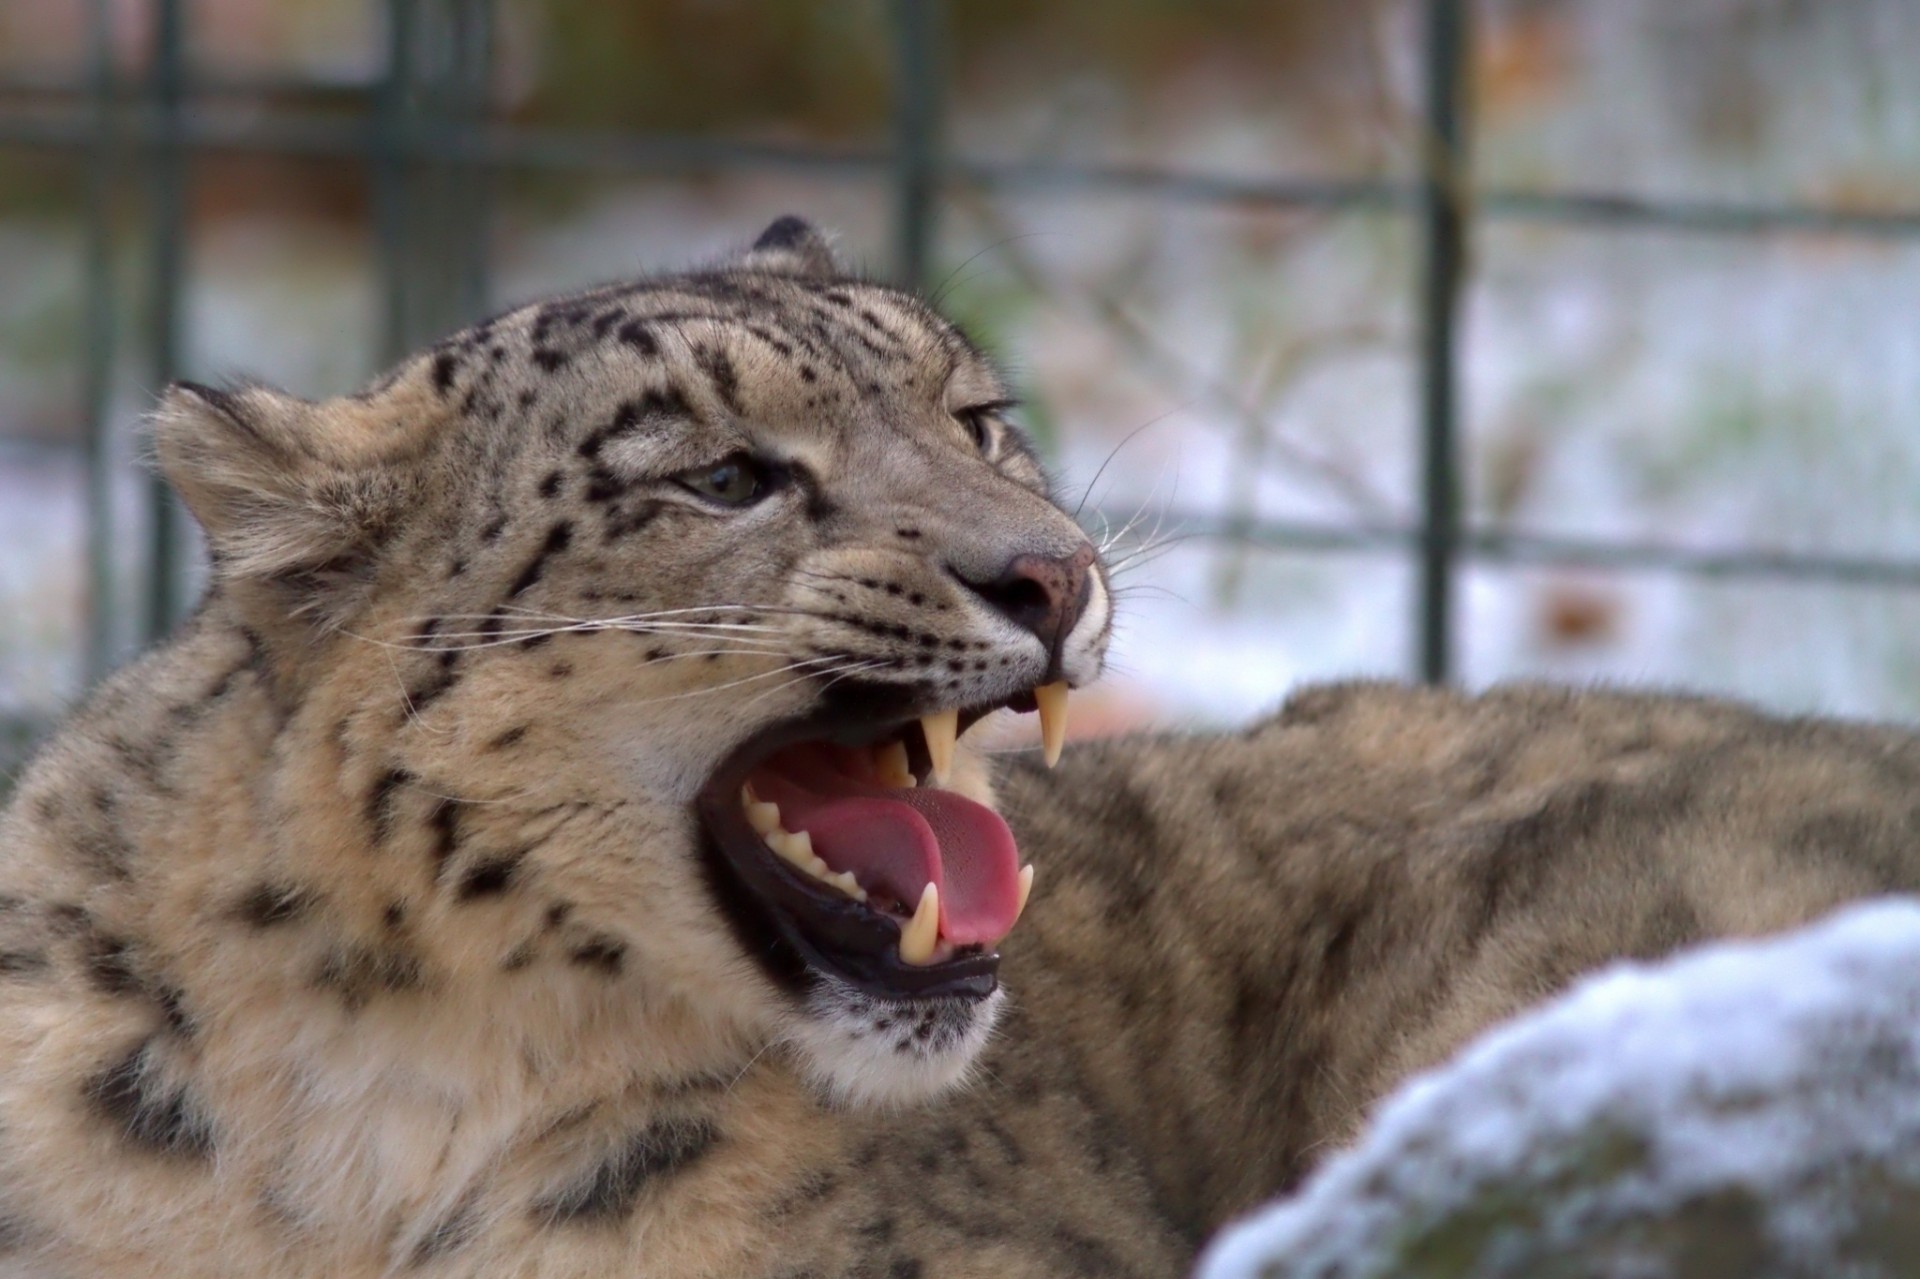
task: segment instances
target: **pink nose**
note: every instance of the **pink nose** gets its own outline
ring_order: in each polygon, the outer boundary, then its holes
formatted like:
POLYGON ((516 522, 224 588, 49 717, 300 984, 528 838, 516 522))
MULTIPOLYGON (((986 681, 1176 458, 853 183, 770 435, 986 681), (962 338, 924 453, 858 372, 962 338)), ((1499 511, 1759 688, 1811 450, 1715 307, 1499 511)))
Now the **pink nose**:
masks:
POLYGON ((1049 653, 1057 656, 1064 641, 1079 620, 1090 596, 1090 575, 1095 553, 1090 545, 1084 544, 1067 557, 1021 553, 1008 562, 997 577, 983 582, 961 579, 999 613, 1039 638, 1049 653))

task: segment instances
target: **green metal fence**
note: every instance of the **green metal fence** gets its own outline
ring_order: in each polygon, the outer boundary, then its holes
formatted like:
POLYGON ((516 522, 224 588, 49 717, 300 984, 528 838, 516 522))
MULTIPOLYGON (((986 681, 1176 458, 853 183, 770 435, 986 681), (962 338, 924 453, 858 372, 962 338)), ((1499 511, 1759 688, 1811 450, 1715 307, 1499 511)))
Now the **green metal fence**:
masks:
MULTIPOLYGON (((488 302, 488 186, 503 171, 677 175, 759 169, 891 181, 896 191, 894 272, 906 284, 923 283, 933 259, 942 195, 963 189, 1262 208, 1364 211, 1409 220, 1421 246, 1419 271, 1406 284, 1416 300, 1420 512, 1409 524, 1310 524, 1171 512, 1167 522, 1193 536, 1310 552, 1399 551, 1416 567, 1418 592, 1409 627, 1416 670, 1436 683, 1452 674, 1456 575, 1463 562, 1505 562, 1920 587, 1920 561, 1593 541, 1466 527, 1461 519, 1457 315, 1476 225, 1496 221, 1651 227, 1723 237, 1810 231, 1832 236, 1920 238, 1920 211, 1876 215, 1799 206, 1653 201, 1602 192, 1488 189, 1473 182, 1466 77, 1474 36, 1470 0, 1422 0, 1425 89, 1421 168, 1411 180, 1313 181, 1121 165, 989 161, 953 153, 944 145, 943 6, 938 0, 890 0, 895 89, 890 147, 857 148, 718 141, 648 133, 559 130, 505 124, 490 113, 487 93, 497 34, 492 0, 385 0, 385 73, 354 88, 221 78, 187 64, 186 0, 152 0, 151 46, 137 81, 117 75, 109 35, 109 0, 89 0, 90 71, 78 81, 28 80, 0 83, 0 147, 60 152, 83 159, 86 175, 85 442, 90 501, 89 662, 96 675, 111 658, 112 540, 108 495, 109 384, 117 345, 136 340, 154 387, 180 375, 188 168, 195 156, 218 153, 342 159, 363 164, 370 178, 382 294, 380 351, 391 357, 477 316, 488 302), (111 296, 118 201, 136 193, 145 199, 149 307, 138 334, 117 333, 111 296), (322 93, 350 109, 317 111, 300 104, 322 93)), ((158 492, 144 542, 142 636, 162 635, 181 612, 183 536, 176 506, 158 492)))

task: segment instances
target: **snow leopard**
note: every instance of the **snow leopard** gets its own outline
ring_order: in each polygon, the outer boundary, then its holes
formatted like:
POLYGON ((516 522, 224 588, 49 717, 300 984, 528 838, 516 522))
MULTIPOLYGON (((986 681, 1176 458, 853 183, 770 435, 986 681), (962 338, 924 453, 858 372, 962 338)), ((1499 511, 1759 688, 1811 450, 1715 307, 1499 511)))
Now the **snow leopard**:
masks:
POLYGON ((1475 697, 1375 683, 1308 689, 1248 730, 1063 745, 1071 696, 1100 676, 1115 614, 1110 571, 1018 428, 1015 391, 978 344, 919 295, 847 272, 814 226, 789 216, 729 259, 521 306, 416 353, 356 394, 312 401, 254 382, 170 387, 150 420, 156 462, 203 530, 211 569, 203 600, 173 636, 93 690, 20 777, 0 828, 0 1276, 635 1276, 812 1279, 1179 1275, 1223 1221, 1293 1184, 1396 1083, 1588 969, 1719 935, 1767 931, 1920 879, 1920 744, 1903 730, 1777 719, 1714 700, 1516 687, 1475 697), (979 721, 1033 715, 1041 747, 1016 757, 981 749, 979 721))

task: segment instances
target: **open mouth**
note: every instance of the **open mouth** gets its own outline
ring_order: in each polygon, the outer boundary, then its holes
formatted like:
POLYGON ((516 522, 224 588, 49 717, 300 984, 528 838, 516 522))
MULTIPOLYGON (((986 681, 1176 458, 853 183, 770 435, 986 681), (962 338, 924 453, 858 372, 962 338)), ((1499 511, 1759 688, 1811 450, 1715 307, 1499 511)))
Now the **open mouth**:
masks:
POLYGON ((1033 866, 1022 863, 1012 833, 997 812, 947 788, 957 738, 993 710, 1039 711, 1048 763, 1057 759, 1066 724, 1067 686, 1061 682, 985 705, 915 712, 909 691, 876 688, 836 690, 831 708, 804 720, 776 726, 744 744, 711 776, 695 804, 705 833, 711 879, 748 950, 780 978, 799 979, 812 967, 884 998, 985 997, 997 985, 998 943, 1016 925, 1033 884, 1033 866))

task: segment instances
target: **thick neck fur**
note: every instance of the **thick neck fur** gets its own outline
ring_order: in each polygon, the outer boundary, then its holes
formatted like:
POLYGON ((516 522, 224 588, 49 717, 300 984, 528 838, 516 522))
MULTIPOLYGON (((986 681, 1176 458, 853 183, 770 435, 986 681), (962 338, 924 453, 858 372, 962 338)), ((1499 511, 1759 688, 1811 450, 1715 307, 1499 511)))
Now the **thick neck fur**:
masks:
POLYGON ((635 948, 580 906, 545 894, 500 892, 532 838, 572 821, 594 838, 614 835, 614 818, 564 795, 536 807, 486 803, 440 789, 429 771, 364 747, 382 732, 351 709, 375 702, 351 682, 310 690, 276 685, 257 639, 214 600, 180 639, 105 686, 63 745, 31 775, 14 813, 26 824, 6 890, 70 904, 71 943, 96 997, 86 1019, 104 1064, 133 1050, 178 1098, 161 1139, 185 1150, 218 1141, 218 1175, 233 1202, 260 1206, 319 1237, 366 1238, 368 1221, 379 1222, 391 1249, 424 1248, 449 1220, 483 1212, 475 1196, 509 1159, 564 1186, 569 1169, 608 1135, 660 1129, 696 1140, 761 1046, 637 972, 635 948), (72 785, 80 775, 111 779, 91 791, 72 785))

